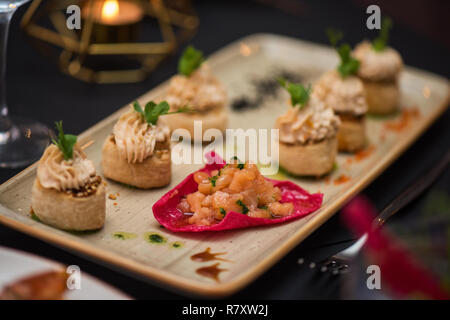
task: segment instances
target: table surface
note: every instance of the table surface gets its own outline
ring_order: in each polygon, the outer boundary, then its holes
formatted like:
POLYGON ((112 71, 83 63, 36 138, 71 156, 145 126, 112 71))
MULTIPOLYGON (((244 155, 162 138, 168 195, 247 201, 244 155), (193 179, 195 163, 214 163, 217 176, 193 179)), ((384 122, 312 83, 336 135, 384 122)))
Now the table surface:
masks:
MULTIPOLYGON (((39 55, 19 29, 20 20, 25 8, 21 8, 13 19, 10 32, 7 67, 8 101, 11 113, 30 117, 52 126, 55 121, 63 119, 67 132, 79 133, 99 121, 176 73, 177 56, 167 59, 146 81, 136 84, 95 85, 84 83, 61 74, 53 62, 39 55)), ((365 8, 354 5, 351 1, 297 1, 293 0, 288 3, 301 3, 288 13, 280 9, 254 1, 196 1, 195 6, 200 18, 200 28, 191 43, 209 54, 229 43, 246 35, 263 32, 279 34, 321 43, 327 42, 324 30, 331 25, 343 31, 348 42, 355 44, 362 38, 371 35, 365 27, 365 8)), ((340 277, 320 277, 317 272, 296 264, 299 257, 308 261, 319 261, 339 251, 351 243, 352 236, 342 223, 338 213, 267 272, 248 287, 230 298, 293 299, 327 299, 340 297, 340 277)), ((450 113, 448 109, 417 142, 411 147, 387 170, 363 191, 374 203, 378 209, 384 208, 390 201, 436 162, 447 151, 450 144, 450 113)), ((82 271, 89 273, 115 286, 135 298, 154 299, 179 299, 180 295, 157 287, 133 276, 120 273, 108 267, 70 253, 34 238, 0 225, 0 245, 27 251, 65 263, 79 265, 82 271)), ((392 32, 390 42, 401 52, 406 64, 449 77, 448 49, 442 45, 418 35, 400 24, 396 24, 392 32)), ((448 169, 436 184, 422 196, 395 216, 392 223, 399 223, 418 212, 427 196, 437 189, 442 189, 449 195, 450 176, 448 169)), ((0 183, 5 181, 21 170, 0 169, 0 183)))

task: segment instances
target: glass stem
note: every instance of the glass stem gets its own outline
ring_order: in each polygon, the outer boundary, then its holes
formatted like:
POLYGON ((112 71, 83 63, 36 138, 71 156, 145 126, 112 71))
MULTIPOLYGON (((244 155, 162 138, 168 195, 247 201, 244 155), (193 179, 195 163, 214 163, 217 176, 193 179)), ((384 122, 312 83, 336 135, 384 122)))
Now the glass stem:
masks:
POLYGON ((0 13, 0 132, 7 131, 11 126, 10 122, 8 118, 8 109, 6 101, 6 68, 7 48, 8 34, 11 18, 15 10, 12 10, 0 13))

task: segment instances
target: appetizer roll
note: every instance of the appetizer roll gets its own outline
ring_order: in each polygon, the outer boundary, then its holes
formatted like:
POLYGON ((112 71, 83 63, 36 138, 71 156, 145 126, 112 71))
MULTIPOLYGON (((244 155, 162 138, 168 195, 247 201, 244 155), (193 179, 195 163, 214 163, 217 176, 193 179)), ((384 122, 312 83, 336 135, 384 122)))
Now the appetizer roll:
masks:
POLYGON ((170 183, 171 177, 170 134, 170 129, 159 116, 164 114, 168 114, 169 107, 166 101, 159 104, 150 101, 143 110, 138 102, 134 102, 134 108, 122 115, 114 126, 113 132, 106 140, 103 146, 102 153, 102 167, 104 176, 110 179, 132 186, 145 189, 164 186, 170 183))
POLYGON ((339 117, 334 114, 333 109, 327 107, 324 102, 320 100, 315 96, 310 94, 310 88, 306 89, 298 83, 298 85, 281 81, 283 85, 291 95, 291 106, 285 114, 277 118, 275 128, 279 129, 279 162, 282 168, 295 175, 318 176, 324 175, 332 170, 335 161, 337 150, 337 134, 340 123, 339 117))
POLYGON ((182 108, 187 107, 196 112, 175 115, 171 117, 167 121, 171 131, 180 128, 188 130, 193 140, 194 138, 194 120, 201 120, 203 132, 211 128, 218 129, 222 131, 226 129, 228 121, 228 116, 226 108, 227 95, 225 89, 221 83, 213 76, 209 67, 203 64, 203 54, 192 47, 188 47, 181 58, 179 64, 179 74, 174 76, 171 80, 165 99, 169 103, 171 111, 176 111, 182 108))
POLYGON ((337 135, 339 151, 354 152, 364 147, 366 142, 365 125, 365 115, 368 109, 363 82, 356 76, 359 66, 359 61, 350 56, 351 50, 349 44, 343 44, 338 47, 336 42, 342 37, 340 33, 330 34, 334 31, 329 31, 330 40, 340 56, 340 63, 336 69, 324 74, 315 85, 313 94, 328 107, 333 109, 335 114, 339 116, 341 123, 337 135))
POLYGON ((229 211, 237 212, 255 218, 278 218, 290 215, 294 210, 294 205, 290 202, 281 203, 281 190, 273 185, 271 181, 264 178, 260 173, 256 165, 249 163, 240 163, 237 159, 230 162, 221 169, 212 171, 210 175, 206 172, 199 171, 194 174, 194 179, 198 186, 198 190, 185 196, 178 205, 178 209, 185 214, 192 214, 188 219, 188 224, 205 225, 211 225, 216 223, 224 218, 229 211))
POLYGON ((37 175, 32 188, 32 197, 31 202, 32 212, 43 222, 61 229, 80 231, 100 229, 103 225, 105 220, 105 189, 101 177, 97 175, 94 165, 86 156, 76 142, 76 136, 64 134, 61 121, 56 124, 59 132, 58 139, 44 151, 37 170, 37 175))
POLYGON ((398 82, 399 75, 403 67, 403 62, 399 53, 394 49, 387 46, 388 31, 390 27, 390 20, 384 20, 379 37, 372 42, 365 41, 358 45, 354 48, 353 56, 359 60, 361 64, 358 73, 364 84, 369 110, 369 112, 376 114, 389 114, 398 110, 399 104, 400 94, 398 82))

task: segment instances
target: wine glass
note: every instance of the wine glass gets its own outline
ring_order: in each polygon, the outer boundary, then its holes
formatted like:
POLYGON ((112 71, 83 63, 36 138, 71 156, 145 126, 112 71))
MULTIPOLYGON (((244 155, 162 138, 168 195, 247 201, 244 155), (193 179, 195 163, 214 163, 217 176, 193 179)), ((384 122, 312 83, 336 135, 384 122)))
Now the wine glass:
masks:
POLYGON ((20 117, 10 116, 6 101, 6 86, 5 81, 7 40, 9 27, 12 16, 17 8, 30 0, 0 0, 0 167, 7 168, 17 168, 28 164, 39 159, 43 151, 48 144, 51 131, 44 125, 38 122, 20 117))

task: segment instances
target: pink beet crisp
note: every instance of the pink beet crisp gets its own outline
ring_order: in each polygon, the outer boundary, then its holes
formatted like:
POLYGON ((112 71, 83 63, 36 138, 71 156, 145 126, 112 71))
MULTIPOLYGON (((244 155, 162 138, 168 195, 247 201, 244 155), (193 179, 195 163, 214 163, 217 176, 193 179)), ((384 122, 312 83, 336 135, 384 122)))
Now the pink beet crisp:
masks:
POLYGON ((188 219, 188 224, 205 225, 210 225, 216 223, 224 218, 228 212, 232 211, 244 214, 250 217, 259 218, 280 218, 291 214, 294 210, 294 206, 292 202, 282 203, 280 201, 282 197, 280 188, 274 186, 270 180, 266 180, 260 173, 256 165, 249 163, 241 163, 237 160, 233 160, 221 169, 213 171, 209 173, 201 171, 195 173, 193 177, 198 186, 198 190, 185 196, 176 207, 184 213, 193 215, 188 219))

